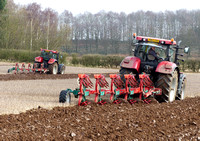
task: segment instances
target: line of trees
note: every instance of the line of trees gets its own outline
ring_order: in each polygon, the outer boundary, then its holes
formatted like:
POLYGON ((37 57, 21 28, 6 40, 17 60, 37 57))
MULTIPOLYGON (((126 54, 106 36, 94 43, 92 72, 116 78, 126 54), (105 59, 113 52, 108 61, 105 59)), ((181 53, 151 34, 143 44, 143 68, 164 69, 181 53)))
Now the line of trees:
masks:
POLYGON ((195 10, 191 11, 185 10, 178 10, 174 12, 172 11, 159 12, 157 13, 149 11, 145 12, 143 11, 139 11, 128 14, 122 13, 108 12, 100 11, 99 13, 93 14, 87 12, 76 16, 74 16, 66 10, 61 16, 66 19, 72 30, 71 34, 71 38, 73 42, 73 48, 69 50, 74 52, 95 53, 108 54, 112 53, 116 54, 121 53, 129 53, 131 49, 130 43, 132 39, 132 35, 135 31, 139 35, 156 37, 159 38, 164 38, 168 39, 175 38, 175 40, 182 40, 182 44, 185 45, 191 46, 193 51, 200 53, 199 42, 200 44, 200 10, 195 10))
POLYGON ((43 10, 42 11, 41 6, 36 3, 32 3, 26 6, 21 6, 17 5, 12 1, 14 0, 7 0, 7 3, 4 9, 5 10, 0 11, 0 48, 9 49, 18 49, 33 50, 37 50, 41 48, 56 49, 61 46, 64 46, 70 42, 70 36, 69 38, 70 30, 71 30, 69 26, 63 23, 58 23, 60 22, 58 13, 52 9, 48 8, 43 10))
POLYGON ((69 11, 65 11, 59 15, 57 12, 49 8, 42 10, 40 5, 36 3, 32 3, 26 6, 21 6, 14 4, 13 0, 7 0, 6 8, 2 11, 0 11, 0 48, 26 49, 37 50, 40 48, 45 48, 54 49, 58 48, 70 53, 72 52, 86 54, 96 53, 103 54, 129 54, 132 48, 130 45, 132 39, 132 35, 135 31, 139 35, 170 39, 175 37, 175 40, 182 40, 182 44, 190 46, 197 57, 200 53, 199 41, 200 35, 200 10, 187 10, 167 11, 163 12, 139 11, 130 13, 130 14, 101 11, 95 14, 87 12, 75 16, 69 11))

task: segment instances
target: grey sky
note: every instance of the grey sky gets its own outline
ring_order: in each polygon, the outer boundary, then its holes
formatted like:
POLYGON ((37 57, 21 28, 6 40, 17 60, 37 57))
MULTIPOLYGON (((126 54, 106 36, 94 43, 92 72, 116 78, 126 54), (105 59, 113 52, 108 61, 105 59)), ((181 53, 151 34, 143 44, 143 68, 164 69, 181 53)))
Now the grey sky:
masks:
POLYGON ((82 13, 86 12, 85 11, 93 13, 93 14, 103 10, 107 12, 109 11, 118 12, 124 12, 127 14, 140 10, 149 11, 147 10, 156 12, 163 11, 163 12, 167 10, 174 11, 180 9, 194 10, 199 9, 199 5, 197 0, 184 0, 186 1, 180 0, 130 0, 15 0, 13 1, 17 4, 25 5, 30 3, 35 2, 41 5, 43 9, 49 7, 53 9, 59 13, 61 13, 65 10, 67 10, 71 12, 75 15, 82 13))

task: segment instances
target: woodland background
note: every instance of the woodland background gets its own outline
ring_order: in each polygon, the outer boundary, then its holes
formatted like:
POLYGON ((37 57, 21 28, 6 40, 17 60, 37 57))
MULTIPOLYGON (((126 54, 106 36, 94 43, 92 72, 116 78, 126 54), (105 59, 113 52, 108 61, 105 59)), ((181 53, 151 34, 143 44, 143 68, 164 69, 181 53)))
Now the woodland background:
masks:
POLYGON ((11 0, 1 0, 0 19, 0 49, 11 49, 36 51, 41 48, 56 49, 69 53, 90 54, 131 54, 131 46, 132 34, 136 32, 138 35, 147 36, 170 39, 173 38, 177 41, 182 40, 182 46, 190 46, 191 50, 191 57, 197 58, 200 57, 200 49, 199 45, 200 41, 200 10, 193 10, 189 11, 183 9, 175 11, 156 12, 146 11, 139 11, 130 13, 130 14, 110 12, 100 11, 98 13, 94 14, 86 12, 84 14, 74 15, 69 11, 67 10, 60 14, 49 8, 42 10, 41 6, 36 3, 32 3, 25 6, 17 5, 11 0))

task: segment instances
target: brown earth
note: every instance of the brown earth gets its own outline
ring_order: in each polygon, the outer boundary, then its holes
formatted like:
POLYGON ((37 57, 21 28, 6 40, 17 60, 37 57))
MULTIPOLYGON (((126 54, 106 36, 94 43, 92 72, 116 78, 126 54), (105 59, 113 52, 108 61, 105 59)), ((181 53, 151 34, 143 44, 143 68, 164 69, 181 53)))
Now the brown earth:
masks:
POLYGON ((9 114, 11 115, 0 115, 0 139, 3 140, 100 140, 98 141, 107 140, 178 140, 200 140, 200 97, 196 98, 189 98, 183 101, 176 101, 172 103, 161 103, 161 104, 154 102, 150 104, 139 103, 132 105, 125 102, 118 105, 112 104, 107 104, 102 106, 94 104, 82 107, 77 106, 69 107, 56 107, 51 110, 47 110, 40 107, 17 115, 9 114))
POLYGON ((104 72, 106 76, 110 73, 117 72, 116 70, 102 70, 98 72, 98 69, 88 69, 74 68, 70 70, 69 74, 62 75, 34 74, 6 75, 0 75, 0 125, 0 140, 100 140, 98 141, 107 140, 189 140, 200 140, 200 96, 200 88, 199 86, 200 74, 187 74, 187 78, 186 99, 182 101, 176 101, 172 103, 158 103, 154 100, 149 104, 145 104, 141 102, 131 105, 124 101, 118 105, 113 104, 108 101, 108 103, 102 106, 93 103, 90 105, 82 107, 74 106, 66 107, 67 105, 60 104, 58 101, 59 92, 63 89, 72 88, 73 90, 76 86, 76 79, 70 79, 76 77, 77 79, 77 73, 81 72, 91 74, 104 72), (20 114, 9 114, 11 113, 17 113, 21 110, 20 114), (6 115, 1 113, 9 113, 6 115), (49 107, 54 108, 50 110, 49 107))
MULTIPOLYGON (((78 74, 62 74, 64 75, 58 74, 59 75, 46 74, 34 73, 36 74, 32 73, 27 73, 29 74, 0 74, 0 81, 16 80, 31 80, 46 79, 68 79, 77 78, 78 76, 78 74)), ((109 76, 110 73, 100 73, 102 74, 106 77, 110 77, 109 76)), ((88 75, 90 76, 90 74, 93 78, 94 73, 89 73, 88 75)))

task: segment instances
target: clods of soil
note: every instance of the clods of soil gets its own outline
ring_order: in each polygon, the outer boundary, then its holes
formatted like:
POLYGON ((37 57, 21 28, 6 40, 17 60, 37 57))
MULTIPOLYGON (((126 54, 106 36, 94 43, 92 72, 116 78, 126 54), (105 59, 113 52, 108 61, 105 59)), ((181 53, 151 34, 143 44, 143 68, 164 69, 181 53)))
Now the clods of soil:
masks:
POLYGON ((93 104, 81 107, 77 106, 69 107, 57 107, 51 110, 46 110, 41 107, 16 115, 13 114, 9 115, 0 115, 0 140, 72 140, 100 140, 98 141, 107 140, 200 140, 200 96, 195 98, 188 98, 183 101, 176 101, 172 103, 158 103, 154 102, 150 104, 145 104, 141 102, 131 105, 127 102, 123 102, 120 104, 114 104, 110 103, 103 105, 98 105, 94 103, 93 104))
MULTIPOLYGON (((78 74, 59 74, 55 75, 49 74, 31 73, 26 74, 24 73, 20 74, 1 74, 0 77, 0 81, 16 80, 29 80, 44 79, 69 79, 78 78, 78 74)), ((105 77, 109 77, 109 74, 111 73, 102 73, 105 77)), ((94 73, 89 73, 88 75, 92 77, 90 78, 94 78, 93 75, 94 77, 94 73)))

